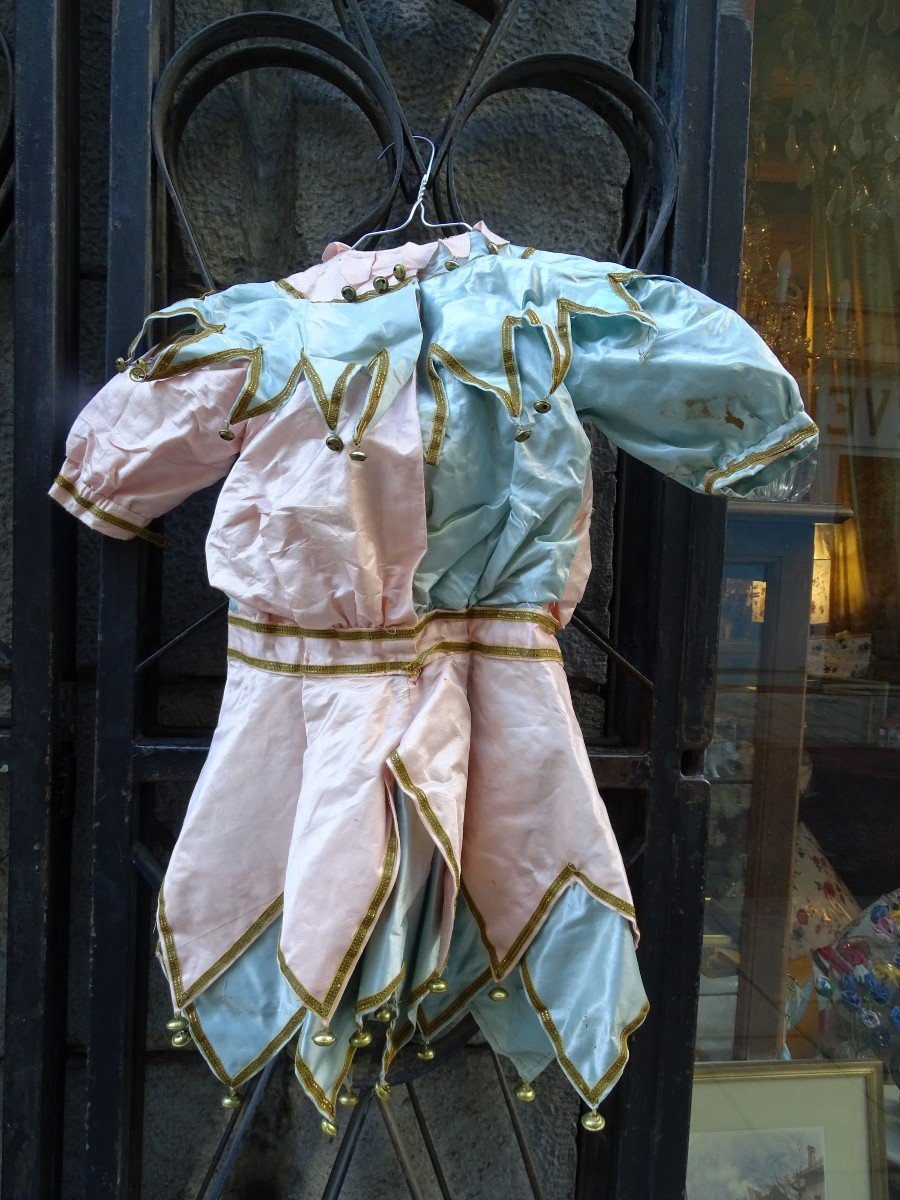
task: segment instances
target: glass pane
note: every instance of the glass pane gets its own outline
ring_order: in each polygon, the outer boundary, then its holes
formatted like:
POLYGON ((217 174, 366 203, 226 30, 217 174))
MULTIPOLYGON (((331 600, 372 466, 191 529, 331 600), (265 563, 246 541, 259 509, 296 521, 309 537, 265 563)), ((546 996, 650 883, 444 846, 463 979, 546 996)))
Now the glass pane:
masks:
MULTIPOLYGON (((721 1101, 758 1114, 715 1145, 697 1139, 712 1134, 695 1123, 691 1180, 698 1197, 722 1194, 739 1200, 844 1195, 841 1173, 853 1151, 834 1132, 827 1095, 864 1062, 872 1063, 889 1121, 888 1159, 900 1168, 898 1091, 888 1068, 900 1079, 900 862, 896 810, 900 799, 900 354, 898 330, 900 210, 900 9, 884 0, 823 4, 817 0, 756 0, 741 310, 795 376, 822 435, 816 470, 784 476, 751 501, 730 501, 713 743, 707 753, 711 814, 697 1059, 708 1064, 750 1061, 744 1068, 703 1067, 696 1087, 729 1086, 721 1101), (820 1086, 821 1108, 793 1111, 790 1096, 803 1097, 798 1062, 820 1086)), ((887 1196, 873 1151, 866 1190, 847 1195, 887 1196)), ((697 1122, 718 1109, 694 1093, 697 1122)), ((879 1115, 862 1100, 864 1129, 877 1125, 879 1115)))

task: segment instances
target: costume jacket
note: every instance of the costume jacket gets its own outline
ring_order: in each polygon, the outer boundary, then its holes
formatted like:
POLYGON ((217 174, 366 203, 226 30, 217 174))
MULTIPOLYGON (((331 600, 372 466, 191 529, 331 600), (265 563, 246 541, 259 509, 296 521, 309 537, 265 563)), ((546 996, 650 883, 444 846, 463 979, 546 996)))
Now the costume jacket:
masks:
POLYGON ((628 1037, 649 1011, 635 952, 639 931, 625 870, 573 711, 556 638, 582 594, 589 569, 590 457, 584 422, 592 422, 620 448, 701 494, 741 495, 815 450, 818 434, 787 371, 739 315, 673 278, 511 243, 479 224, 471 234, 370 252, 331 243, 320 263, 283 280, 239 285, 165 308, 151 318, 164 337, 142 353, 146 332, 75 422, 52 496, 88 525, 115 538, 162 539, 150 524, 190 494, 224 478, 206 545, 210 582, 229 597, 227 677, 218 724, 157 902, 160 957, 174 1005, 215 1074, 237 1087, 293 1038, 297 1076, 324 1118, 330 1118, 369 1018, 377 1011, 387 1030, 383 1067, 412 1035, 427 1040, 470 1011, 490 1043, 529 1081, 554 1057, 588 1105, 597 1106, 626 1065, 628 1037))

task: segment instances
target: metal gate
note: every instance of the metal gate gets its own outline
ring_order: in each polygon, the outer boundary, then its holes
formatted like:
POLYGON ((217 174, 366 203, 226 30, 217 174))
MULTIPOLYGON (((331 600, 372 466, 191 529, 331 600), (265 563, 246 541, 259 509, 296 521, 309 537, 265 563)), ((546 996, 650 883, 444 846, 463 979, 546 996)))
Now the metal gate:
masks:
MULTIPOLYGON (((72 803, 76 757, 73 657, 75 525, 45 499, 71 419, 77 319, 77 6, 70 0, 20 0, 14 47, 16 66, 15 552, 12 728, 0 730, 0 752, 12 767, 10 920, 3 1176, 4 1197, 25 1200, 60 1196, 64 1073, 67 1051, 65 1003, 72 803)), ((701 937, 707 792, 700 761, 711 732, 713 671, 725 519, 724 501, 695 495, 620 454, 615 523, 614 578, 605 705, 605 737, 590 752, 598 785, 614 814, 630 869, 642 935, 639 959, 651 1006, 649 1018, 634 1037, 630 1067, 604 1107, 606 1132, 578 1135, 577 1200, 675 1200, 683 1195, 701 937)), ((145 554, 144 544, 103 541, 100 551, 93 744, 76 746, 92 777, 89 996, 83 1194, 91 1200, 139 1197, 151 913, 167 833, 153 810, 156 785, 195 779, 209 743, 205 737, 162 729, 157 710, 160 659, 195 627, 161 643, 160 558, 145 554)), ((486 22, 486 31, 439 144, 444 172, 433 201, 445 220, 455 213, 452 164, 453 140, 480 100, 499 90, 530 85, 565 92, 593 108, 621 137, 635 168, 626 196, 629 262, 677 275, 727 303, 736 303, 743 193, 750 40, 748 21, 735 9, 709 0, 639 0, 632 57, 634 76, 661 106, 679 144, 678 201, 664 241, 656 249, 642 216, 652 208, 655 162, 629 130, 643 130, 610 72, 570 62, 515 64, 491 75, 490 60, 517 6, 515 0, 472 0, 466 5, 486 22)), ((151 308, 167 300, 168 211, 148 120, 160 71, 173 56, 170 0, 119 0, 113 9, 106 342, 108 368, 151 308)), ((369 98, 404 145, 410 167, 421 165, 375 43, 355 0, 334 0, 342 41, 369 98)), ((270 14, 247 14, 226 32, 207 30, 197 50, 270 34, 254 63, 288 61, 289 20, 270 14)), ((177 140, 178 121, 166 124, 178 75, 174 68, 157 94, 157 149, 164 163, 177 140)), ((338 35, 310 24, 295 60, 333 54, 338 35)), ((418 175, 399 171, 373 213, 386 214, 395 196, 415 191, 418 175)), ((577 615, 572 625, 596 642, 599 631, 577 615)))

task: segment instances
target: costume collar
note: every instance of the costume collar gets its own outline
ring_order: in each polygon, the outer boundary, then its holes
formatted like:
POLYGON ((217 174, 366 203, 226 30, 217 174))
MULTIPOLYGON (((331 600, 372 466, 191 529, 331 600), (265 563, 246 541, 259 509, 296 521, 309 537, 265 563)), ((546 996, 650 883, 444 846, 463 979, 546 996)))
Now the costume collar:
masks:
POLYGON ((323 264, 339 258, 341 269, 354 275, 390 275, 395 265, 400 265, 408 272, 431 275, 445 267, 446 260, 453 259, 462 262, 489 253, 496 253, 495 248, 508 244, 510 240, 493 233, 482 221, 477 221, 472 230, 423 243, 409 241, 398 247, 388 249, 356 250, 345 243, 336 241, 327 244, 322 256, 323 264))

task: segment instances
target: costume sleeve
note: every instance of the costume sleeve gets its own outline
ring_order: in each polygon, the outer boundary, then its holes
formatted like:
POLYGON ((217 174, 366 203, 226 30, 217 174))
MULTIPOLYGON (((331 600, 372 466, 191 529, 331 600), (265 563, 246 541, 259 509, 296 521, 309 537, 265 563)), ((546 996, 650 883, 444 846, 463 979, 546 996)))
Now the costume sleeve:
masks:
POLYGON ((565 382, 579 415, 596 424, 615 445, 695 491, 739 496, 772 479, 816 449, 819 430, 806 412, 795 380, 746 321, 734 311, 673 278, 624 272, 607 275, 616 294, 628 305, 620 320, 607 311, 599 320, 576 309, 572 321, 573 354, 565 382))
POLYGON ((220 437, 246 378, 246 363, 212 364, 169 377, 136 379, 127 369, 110 380, 89 402, 73 425, 66 442, 66 459, 48 494, 85 524, 114 538, 129 539, 137 536, 161 546, 163 537, 147 528, 148 523, 180 503, 184 498, 223 477, 240 448, 244 425, 234 429, 232 441, 220 437))

